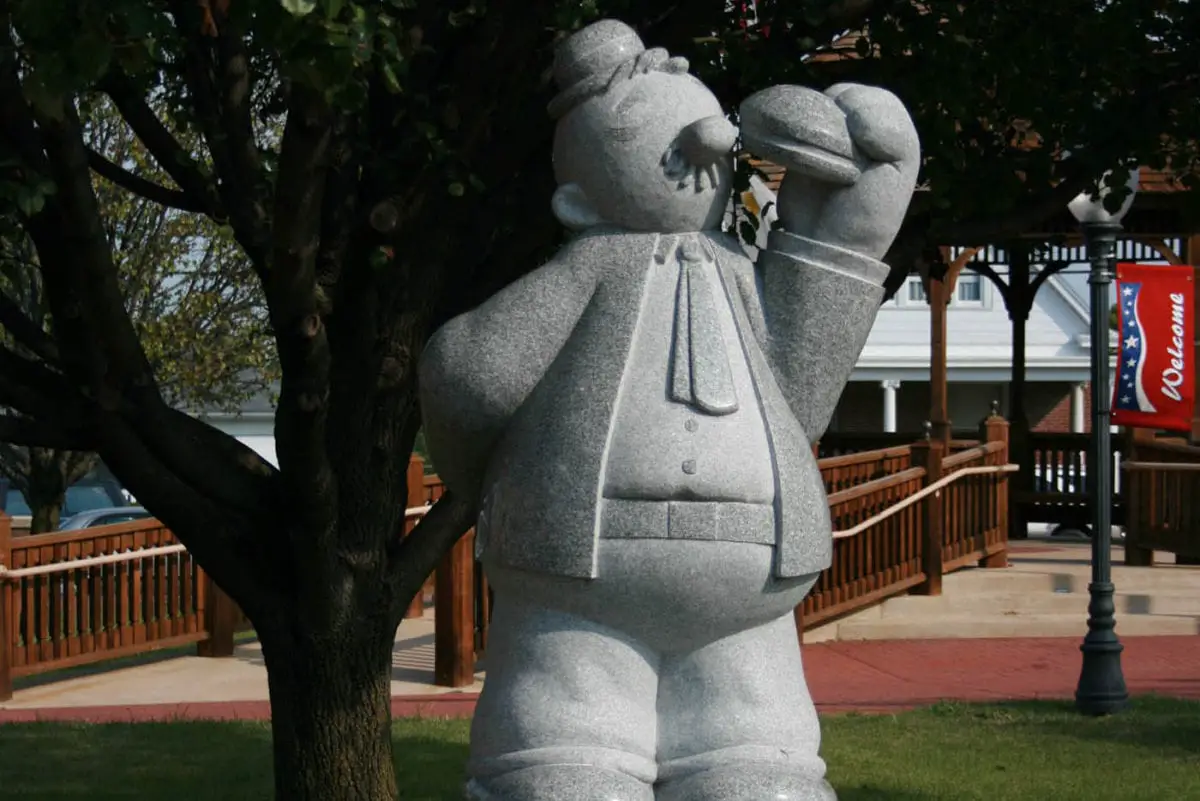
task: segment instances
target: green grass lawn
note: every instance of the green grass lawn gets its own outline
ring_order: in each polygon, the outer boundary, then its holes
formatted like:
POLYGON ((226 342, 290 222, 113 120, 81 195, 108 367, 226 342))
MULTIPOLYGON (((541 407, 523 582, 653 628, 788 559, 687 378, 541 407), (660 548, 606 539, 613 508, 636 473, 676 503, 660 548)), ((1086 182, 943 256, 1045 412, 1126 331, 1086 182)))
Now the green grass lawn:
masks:
MULTIPOLYGON (((966 801, 973 799, 1025 801, 1167 801, 1200 799, 1200 703, 1150 697, 1138 700, 1131 712, 1105 719, 1083 719, 1066 703, 1028 703, 988 706, 949 704, 893 716, 845 715, 824 718, 824 754, 841 801, 865 801, 869 799, 966 801)), ((270 798, 269 732, 265 724, 171 723, 100 725, 27 724, 0 726, 0 796, 6 800, 135 799, 175 801, 227 801, 270 798)), ((468 721, 402 720, 394 728, 396 762, 404 799, 458 800, 469 726, 468 721)))

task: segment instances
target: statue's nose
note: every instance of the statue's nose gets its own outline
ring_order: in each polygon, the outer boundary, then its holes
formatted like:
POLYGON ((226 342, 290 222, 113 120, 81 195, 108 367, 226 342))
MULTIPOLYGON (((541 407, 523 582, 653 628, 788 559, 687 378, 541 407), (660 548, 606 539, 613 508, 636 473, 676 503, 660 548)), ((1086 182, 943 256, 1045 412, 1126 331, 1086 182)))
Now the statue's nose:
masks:
POLYGON ((687 126, 680 134, 679 145, 683 154, 690 163, 697 166, 707 166, 729 155, 737 141, 738 129, 724 117, 718 115, 700 119, 687 126))

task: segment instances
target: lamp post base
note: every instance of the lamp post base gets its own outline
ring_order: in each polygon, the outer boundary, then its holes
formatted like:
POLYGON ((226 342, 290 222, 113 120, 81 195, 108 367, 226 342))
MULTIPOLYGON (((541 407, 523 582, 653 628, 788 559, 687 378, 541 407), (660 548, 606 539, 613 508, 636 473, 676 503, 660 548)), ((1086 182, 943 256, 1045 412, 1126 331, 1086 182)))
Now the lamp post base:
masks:
POLYGON ((1115 634, 1115 606, 1113 601, 1114 585, 1110 582, 1094 582, 1088 585, 1090 595, 1088 627, 1089 631, 1080 647, 1083 656, 1081 672, 1075 696, 1077 709, 1084 714, 1102 716, 1121 711, 1128 706, 1129 698, 1121 664, 1122 645, 1115 634))

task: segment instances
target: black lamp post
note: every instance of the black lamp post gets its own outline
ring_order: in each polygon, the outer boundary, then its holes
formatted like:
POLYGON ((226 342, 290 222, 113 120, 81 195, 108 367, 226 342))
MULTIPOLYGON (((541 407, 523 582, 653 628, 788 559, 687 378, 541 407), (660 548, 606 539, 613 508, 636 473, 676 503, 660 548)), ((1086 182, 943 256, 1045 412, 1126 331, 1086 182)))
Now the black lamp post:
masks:
POLYGON ((1121 664, 1122 645, 1115 633, 1114 586, 1111 573, 1111 515, 1113 491, 1113 463, 1111 447, 1111 402, 1109 338, 1110 292, 1115 272, 1117 235, 1122 229, 1120 221, 1128 211, 1137 188, 1138 172, 1133 171, 1128 187, 1130 191, 1120 209, 1114 212, 1106 211, 1103 204, 1104 189, 1098 197, 1084 192, 1068 205, 1070 212, 1080 222, 1090 265, 1091 362, 1090 366, 1092 435, 1087 459, 1086 482, 1091 505, 1091 581, 1089 585, 1088 631, 1081 646, 1082 666, 1076 692, 1076 705, 1081 712, 1091 715, 1106 715, 1120 710, 1128 704, 1128 694, 1121 664))

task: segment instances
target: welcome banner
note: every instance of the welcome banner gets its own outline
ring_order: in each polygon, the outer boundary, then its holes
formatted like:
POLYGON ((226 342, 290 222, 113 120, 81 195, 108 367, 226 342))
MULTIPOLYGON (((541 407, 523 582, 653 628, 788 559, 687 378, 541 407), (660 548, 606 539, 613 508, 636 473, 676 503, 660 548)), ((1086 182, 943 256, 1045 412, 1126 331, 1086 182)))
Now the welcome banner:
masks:
POLYGON ((1112 423, 1118 425, 1190 432, 1194 405, 1194 308, 1193 267, 1146 265, 1122 263, 1117 266, 1117 292, 1119 345, 1112 406, 1112 423))

